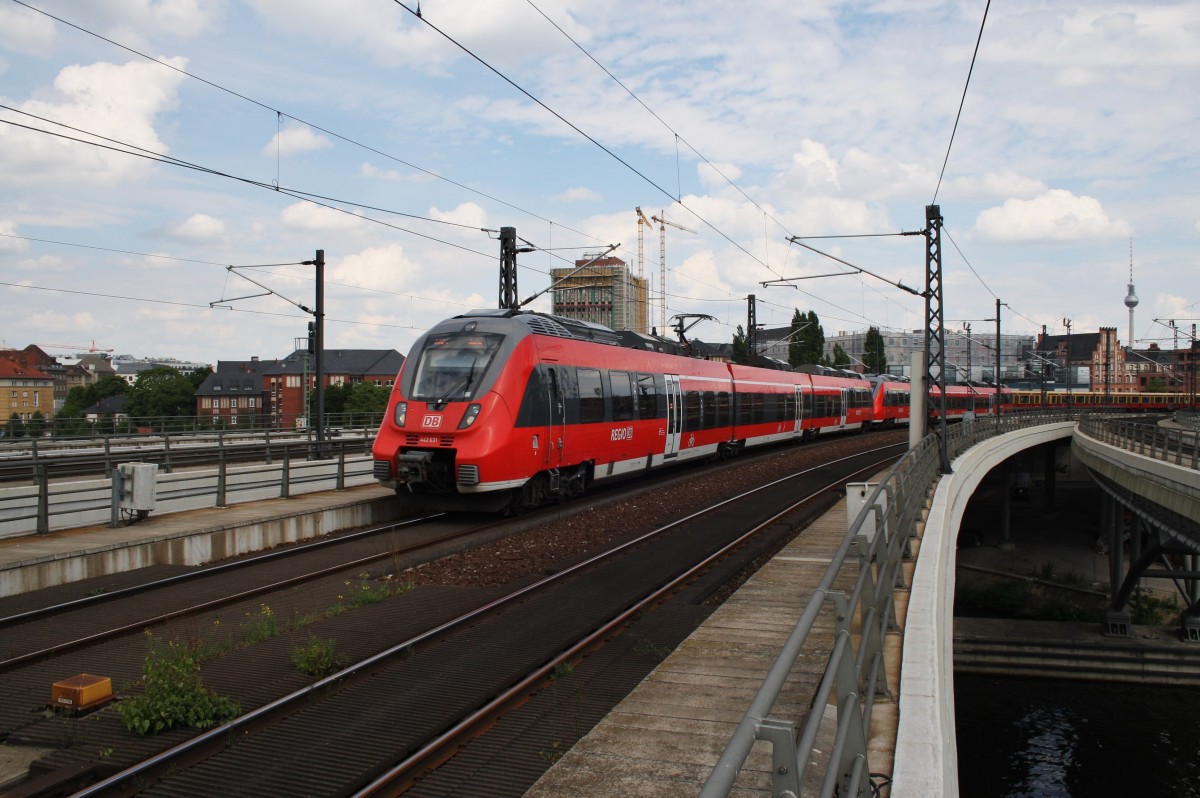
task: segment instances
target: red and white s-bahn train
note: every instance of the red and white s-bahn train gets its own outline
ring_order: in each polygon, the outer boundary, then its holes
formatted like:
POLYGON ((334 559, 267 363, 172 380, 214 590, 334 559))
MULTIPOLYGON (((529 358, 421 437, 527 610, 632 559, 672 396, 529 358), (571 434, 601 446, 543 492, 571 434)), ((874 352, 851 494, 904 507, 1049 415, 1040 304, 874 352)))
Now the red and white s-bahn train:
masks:
MULTIPOLYGON (((491 511, 535 507, 550 499, 580 495, 589 484, 691 460, 731 456, 748 447, 835 432, 865 429, 875 421, 900 421, 900 416, 878 415, 884 381, 874 386, 865 378, 769 369, 699 359, 663 352, 661 339, 616 332, 597 325, 528 311, 478 310, 439 323, 416 342, 396 381, 373 450, 375 479, 431 509, 491 511)), ((907 383, 902 407, 907 418, 907 383)))

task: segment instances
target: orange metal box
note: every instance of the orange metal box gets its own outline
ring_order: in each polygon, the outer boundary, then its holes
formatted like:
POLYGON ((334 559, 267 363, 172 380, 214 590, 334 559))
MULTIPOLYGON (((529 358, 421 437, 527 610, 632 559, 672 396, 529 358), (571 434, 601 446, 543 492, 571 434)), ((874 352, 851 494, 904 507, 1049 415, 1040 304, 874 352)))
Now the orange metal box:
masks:
POLYGON ((76 711, 83 711, 103 704, 113 699, 111 678, 88 674, 80 674, 53 684, 50 706, 57 709, 76 711))

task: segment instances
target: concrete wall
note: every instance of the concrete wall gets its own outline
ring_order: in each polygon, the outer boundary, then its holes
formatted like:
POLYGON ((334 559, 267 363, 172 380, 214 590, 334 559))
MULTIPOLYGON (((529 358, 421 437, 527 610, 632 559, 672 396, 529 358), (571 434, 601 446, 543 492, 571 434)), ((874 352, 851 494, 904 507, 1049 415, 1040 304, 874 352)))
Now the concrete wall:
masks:
POLYGON ((1063 422, 1021 430, 988 440, 972 448, 952 463, 953 472, 940 480, 918 543, 914 545, 916 561, 905 622, 899 708, 900 713, 891 795, 895 798, 958 797, 957 761, 953 691, 953 613, 957 535, 965 509, 975 489, 992 468, 1024 450, 1053 441, 1071 438, 1074 422, 1063 422))

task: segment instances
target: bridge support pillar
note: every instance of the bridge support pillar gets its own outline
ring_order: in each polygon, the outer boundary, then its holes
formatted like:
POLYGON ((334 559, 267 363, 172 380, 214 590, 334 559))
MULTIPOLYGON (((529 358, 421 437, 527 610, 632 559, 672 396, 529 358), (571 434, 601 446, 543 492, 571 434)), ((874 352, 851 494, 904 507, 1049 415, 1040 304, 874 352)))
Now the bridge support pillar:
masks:
POLYGON ((1110 609, 1106 611, 1104 636, 1119 637, 1130 637, 1131 616, 1127 610, 1114 610, 1110 609))
POLYGON ((1002 536, 999 545, 999 549, 1010 551, 1016 548, 1011 536, 1011 501, 1012 485, 1011 462, 1007 459, 1002 466, 1002 483, 1001 530, 1002 536))
POLYGON ((1200 642, 1200 617, 1185 614, 1182 619, 1181 626, 1181 638, 1188 642, 1200 642))
POLYGON ((1048 514, 1054 512, 1056 508, 1056 479, 1057 469, 1056 446, 1052 444, 1047 444, 1044 449, 1043 472, 1044 476, 1043 481, 1044 486, 1043 509, 1048 514))

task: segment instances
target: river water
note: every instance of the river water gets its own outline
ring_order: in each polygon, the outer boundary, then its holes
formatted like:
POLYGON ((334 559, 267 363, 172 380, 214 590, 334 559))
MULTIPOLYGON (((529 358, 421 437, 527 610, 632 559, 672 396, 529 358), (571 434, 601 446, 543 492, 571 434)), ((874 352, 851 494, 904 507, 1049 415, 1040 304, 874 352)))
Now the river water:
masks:
POLYGON ((1200 689, 1085 682, 1071 682, 959 675, 955 680, 956 721, 961 798, 1142 798, 1200 796, 1200 689))

